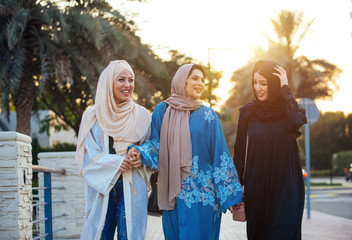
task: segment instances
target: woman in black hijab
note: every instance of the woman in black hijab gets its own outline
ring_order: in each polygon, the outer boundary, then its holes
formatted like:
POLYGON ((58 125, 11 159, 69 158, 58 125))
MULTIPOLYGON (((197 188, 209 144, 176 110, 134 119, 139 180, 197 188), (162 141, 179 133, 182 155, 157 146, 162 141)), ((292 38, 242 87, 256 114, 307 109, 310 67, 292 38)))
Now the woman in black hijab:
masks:
POLYGON ((252 73, 252 84, 254 95, 256 99, 240 108, 240 114, 234 151, 234 162, 244 188, 245 206, 247 222, 247 236, 249 240, 258 240, 275 239, 282 240, 301 239, 301 226, 304 204, 304 184, 296 139, 300 134, 299 128, 307 122, 304 109, 296 102, 288 85, 286 71, 275 62, 267 60, 260 60, 254 66, 252 73))

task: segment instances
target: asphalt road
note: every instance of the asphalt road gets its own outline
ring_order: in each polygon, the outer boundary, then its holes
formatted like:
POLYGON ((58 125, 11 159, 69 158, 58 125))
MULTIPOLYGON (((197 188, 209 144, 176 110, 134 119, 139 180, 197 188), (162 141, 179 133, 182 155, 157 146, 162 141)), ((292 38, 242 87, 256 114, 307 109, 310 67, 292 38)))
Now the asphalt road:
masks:
MULTIPOLYGON (((317 211, 345 218, 352 219, 352 181, 346 182, 344 178, 334 178, 333 181, 335 183, 342 183, 345 188, 325 189, 319 189, 311 188, 310 202, 311 202, 310 208, 317 211)), ((311 179, 311 182, 325 182, 330 183, 330 179, 326 178, 321 178, 319 179, 311 179)))
POLYGON ((352 189, 345 190, 327 190, 311 191, 311 209, 314 210, 345 218, 352 219, 352 189))

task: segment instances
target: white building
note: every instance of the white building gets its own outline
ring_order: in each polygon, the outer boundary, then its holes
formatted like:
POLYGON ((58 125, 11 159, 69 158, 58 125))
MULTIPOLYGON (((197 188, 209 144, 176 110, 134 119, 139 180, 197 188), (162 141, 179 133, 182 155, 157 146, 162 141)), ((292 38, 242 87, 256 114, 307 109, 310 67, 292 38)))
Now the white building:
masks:
MULTIPOLYGON (((69 131, 62 130, 58 132, 55 131, 54 127, 50 127, 49 132, 49 137, 46 132, 42 133, 39 133, 40 125, 40 121, 44 119, 49 115, 55 115, 51 110, 38 110, 39 120, 33 113, 31 119, 31 134, 32 138, 37 138, 40 146, 45 148, 47 147, 51 147, 55 144, 60 143, 66 143, 77 144, 77 138, 73 129, 67 130, 69 131)), ((16 131, 16 113, 12 111, 10 114, 10 121, 8 121, 6 117, 6 113, 0 113, 0 119, 5 125, 8 131, 16 131)), ((1 128, 0 126, 0 131, 5 131, 1 128)))

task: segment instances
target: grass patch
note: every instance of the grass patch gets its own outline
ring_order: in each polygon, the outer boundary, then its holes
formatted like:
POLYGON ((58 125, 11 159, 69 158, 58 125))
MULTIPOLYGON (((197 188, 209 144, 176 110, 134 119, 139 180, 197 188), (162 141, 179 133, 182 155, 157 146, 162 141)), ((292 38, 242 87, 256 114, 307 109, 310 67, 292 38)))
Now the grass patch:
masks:
MULTIPOLYGON (((342 186, 342 184, 340 183, 332 183, 332 184, 324 182, 310 182, 310 186, 317 187, 325 186, 329 187, 330 186, 335 186, 333 187, 338 186, 342 186)), ((306 187, 306 182, 304 184, 306 187)))

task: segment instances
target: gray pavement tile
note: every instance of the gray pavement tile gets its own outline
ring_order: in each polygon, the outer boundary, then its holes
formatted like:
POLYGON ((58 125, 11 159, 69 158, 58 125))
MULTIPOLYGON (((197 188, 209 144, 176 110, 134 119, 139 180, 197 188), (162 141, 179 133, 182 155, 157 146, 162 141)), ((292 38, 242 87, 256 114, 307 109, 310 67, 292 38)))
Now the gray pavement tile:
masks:
MULTIPOLYGON (((305 211, 304 213, 302 223, 302 239, 305 240, 352 240, 352 220, 350 219, 334 216, 316 211, 311 211, 311 218, 307 219, 305 211)), ((246 223, 236 222, 232 221, 232 217, 229 212, 225 214, 224 213, 222 218, 220 238, 222 240, 246 240, 246 223)), ((164 240, 162 229, 161 221, 161 217, 148 216, 148 226, 145 240, 164 240)))
POLYGON ((311 219, 307 219, 307 215, 305 210, 303 217, 302 226, 303 239, 306 240, 352 240, 352 220, 350 219, 335 216, 320 212, 316 211, 311 211, 310 218, 311 219))

